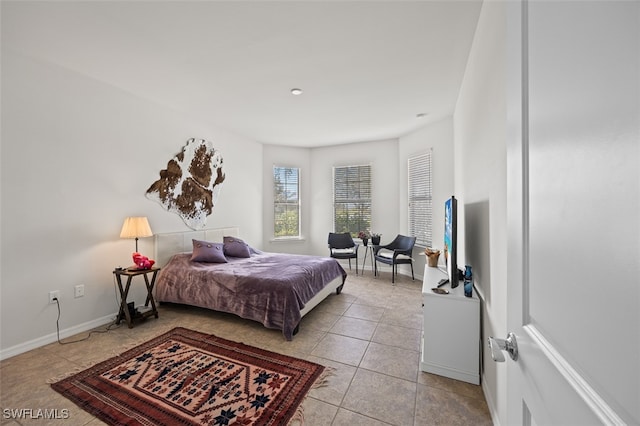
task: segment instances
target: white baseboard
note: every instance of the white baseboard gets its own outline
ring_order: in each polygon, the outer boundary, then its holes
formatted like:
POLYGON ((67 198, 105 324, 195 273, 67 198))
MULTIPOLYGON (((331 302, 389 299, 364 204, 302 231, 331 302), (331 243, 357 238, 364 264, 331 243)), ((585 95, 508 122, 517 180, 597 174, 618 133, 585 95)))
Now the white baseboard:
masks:
POLYGON ((495 404, 487 387, 485 378, 483 373, 481 384, 487 405, 491 416, 492 422, 494 426, 500 426, 500 423, 498 415, 495 404))
MULTIPOLYGON (((58 339, 57 333, 51 333, 51 334, 34 339, 14 346, 6 349, 0 350, 0 360, 4 360, 11 357, 21 354, 57 341, 58 339)), ((60 331, 60 340, 82 332, 84 332, 109 323, 115 319, 116 313, 96 319, 60 331)))

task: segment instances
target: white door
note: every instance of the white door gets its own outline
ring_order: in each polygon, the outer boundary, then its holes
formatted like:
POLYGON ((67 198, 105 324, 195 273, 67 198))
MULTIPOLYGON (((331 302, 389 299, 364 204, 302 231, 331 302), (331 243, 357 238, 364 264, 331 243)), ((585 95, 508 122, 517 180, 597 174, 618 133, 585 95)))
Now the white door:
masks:
POLYGON ((520 356, 515 362, 507 357, 508 424, 548 425, 640 424, 640 173, 640 1, 511 1, 507 7, 508 95, 508 223, 509 231, 508 288, 508 330, 515 333, 520 356))

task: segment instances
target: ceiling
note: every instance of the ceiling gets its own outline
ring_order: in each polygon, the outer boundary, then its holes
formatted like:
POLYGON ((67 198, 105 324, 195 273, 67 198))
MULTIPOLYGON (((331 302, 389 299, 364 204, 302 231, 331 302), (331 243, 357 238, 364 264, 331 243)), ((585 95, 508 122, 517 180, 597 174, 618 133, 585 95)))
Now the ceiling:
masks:
POLYGON ((2 2, 2 45, 27 55, 56 64, 219 127, 267 144, 307 147, 396 138, 453 113, 481 6, 481 1, 397 1, 284 1, 280 2, 258 1, 162 1, 2 2), (302 95, 292 96, 291 88, 303 89, 302 95))

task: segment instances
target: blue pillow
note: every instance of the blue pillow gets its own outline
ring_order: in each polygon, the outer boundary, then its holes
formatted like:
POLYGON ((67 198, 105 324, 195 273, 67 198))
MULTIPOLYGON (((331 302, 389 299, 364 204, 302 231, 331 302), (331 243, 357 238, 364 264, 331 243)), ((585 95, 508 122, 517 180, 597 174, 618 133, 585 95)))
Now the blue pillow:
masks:
POLYGON ((223 244, 197 240, 193 239, 193 250, 191 260, 195 262, 218 263, 227 263, 227 260, 224 254, 223 244))
POLYGON ((223 239, 223 245, 224 253, 226 256, 242 258, 247 258, 251 257, 251 251, 249 245, 242 240, 234 237, 224 236, 223 239))

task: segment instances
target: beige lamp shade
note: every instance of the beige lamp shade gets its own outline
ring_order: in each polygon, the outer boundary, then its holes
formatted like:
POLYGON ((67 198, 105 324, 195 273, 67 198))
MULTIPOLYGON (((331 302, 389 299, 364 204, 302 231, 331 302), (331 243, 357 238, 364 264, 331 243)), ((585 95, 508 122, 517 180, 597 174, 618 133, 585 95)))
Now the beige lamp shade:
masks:
POLYGON ((138 238, 144 237, 148 237, 153 236, 150 226, 146 217, 127 217, 124 222, 120 234, 120 238, 135 238, 136 242, 136 253, 138 250, 137 244, 138 238))

